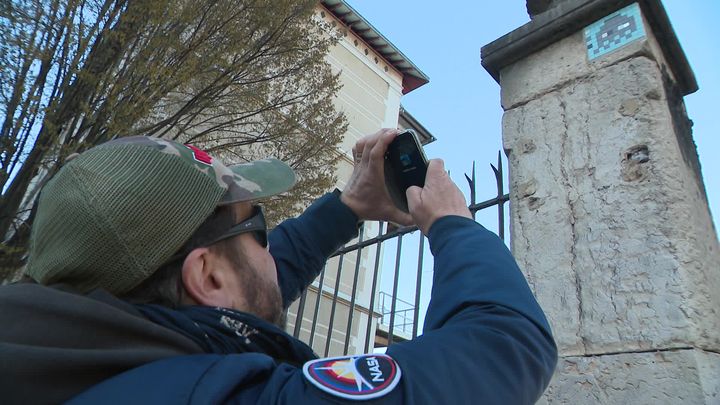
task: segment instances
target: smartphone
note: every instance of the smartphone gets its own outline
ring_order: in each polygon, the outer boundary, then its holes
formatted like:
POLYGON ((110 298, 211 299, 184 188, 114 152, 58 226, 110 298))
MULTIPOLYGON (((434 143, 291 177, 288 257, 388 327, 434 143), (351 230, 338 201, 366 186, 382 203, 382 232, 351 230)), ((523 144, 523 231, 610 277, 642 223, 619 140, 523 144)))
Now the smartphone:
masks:
POLYGON ((405 212, 409 212, 406 194, 406 190, 411 186, 424 186, 428 163, 422 147, 415 132, 411 130, 406 130, 398 134, 388 147, 385 157, 384 166, 386 186, 391 197, 396 206, 405 212))

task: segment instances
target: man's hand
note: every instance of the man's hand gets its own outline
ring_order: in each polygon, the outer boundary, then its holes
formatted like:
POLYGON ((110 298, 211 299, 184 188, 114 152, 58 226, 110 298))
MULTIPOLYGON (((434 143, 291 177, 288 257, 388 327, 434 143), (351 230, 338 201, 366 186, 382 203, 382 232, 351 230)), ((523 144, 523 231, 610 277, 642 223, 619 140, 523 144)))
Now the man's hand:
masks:
POLYGON ((435 159, 429 162, 424 188, 413 186, 406 191, 410 213, 414 221, 426 236, 430 228, 435 221, 443 216, 454 215, 472 218, 463 194, 450 178, 445 170, 443 160, 435 159))
POLYGON ((383 129, 376 133, 360 139, 352 149, 355 162, 354 170, 340 198, 361 220, 379 220, 388 221, 402 225, 410 225, 414 223, 410 215, 402 211, 394 205, 385 186, 384 167, 384 156, 388 146, 399 132, 395 129, 383 129))

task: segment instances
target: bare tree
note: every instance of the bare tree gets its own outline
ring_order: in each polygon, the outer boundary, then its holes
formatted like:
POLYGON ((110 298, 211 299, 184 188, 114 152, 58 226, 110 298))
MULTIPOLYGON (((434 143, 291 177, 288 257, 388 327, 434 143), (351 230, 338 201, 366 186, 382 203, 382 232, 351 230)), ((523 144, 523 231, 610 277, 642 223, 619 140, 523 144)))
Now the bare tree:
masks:
POLYGON ((3 191, 0 200, 0 277, 22 265, 37 190, 61 165, 66 156, 116 137, 139 135, 161 136, 199 144, 233 162, 270 154, 288 160, 300 175, 300 184, 287 200, 268 202, 280 212, 275 219, 291 214, 334 183, 333 170, 339 157, 335 149, 347 125, 344 116, 333 108, 332 100, 339 88, 338 77, 332 73, 324 57, 338 38, 313 12, 317 1, 263 0, 11 0, 0 4, 0 182, 3 191))

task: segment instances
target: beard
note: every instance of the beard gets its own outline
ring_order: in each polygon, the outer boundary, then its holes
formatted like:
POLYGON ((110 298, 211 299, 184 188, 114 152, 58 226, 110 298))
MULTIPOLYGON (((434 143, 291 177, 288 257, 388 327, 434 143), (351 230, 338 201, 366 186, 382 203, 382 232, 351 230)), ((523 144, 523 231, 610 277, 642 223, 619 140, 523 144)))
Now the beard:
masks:
POLYGON ((262 319, 278 326, 284 330, 286 318, 282 306, 282 300, 280 291, 278 285, 271 283, 266 280, 260 279, 258 284, 255 285, 254 292, 249 296, 252 300, 250 304, 249 312, 261 318, 262 319), (256 297, 251 296, 256 294, 256 297))
POLYGON ((263 269, 259 269, 248 263, 235 263, 236 267, 240 273, 242 278, 244 292, 247 302, 247 308, 243 311, 258 317, 279 327, 284 330, 287 318, 282 306, 282 297, 278 284, 260 276, 263 269))

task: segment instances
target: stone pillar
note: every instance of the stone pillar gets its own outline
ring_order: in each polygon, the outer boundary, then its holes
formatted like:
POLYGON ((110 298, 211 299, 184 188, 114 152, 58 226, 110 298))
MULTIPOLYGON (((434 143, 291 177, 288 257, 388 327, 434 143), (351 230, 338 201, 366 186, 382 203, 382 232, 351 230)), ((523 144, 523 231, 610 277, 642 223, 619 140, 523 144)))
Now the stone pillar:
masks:
POLYGON ((528 0, 528 10, 542 10, 527 24, 482 48, 483 65, 500 84, 503 109, 503 143, 510 163, 511 248, 551 323, 561 354, 556 374, 542 403, 599 403, 632 404, 720 403, 720 251, 700 172, 698 159, 682 97, 697 90, 696 81, 659 0, 584 0, 542 1, 539 7, 528 0))

